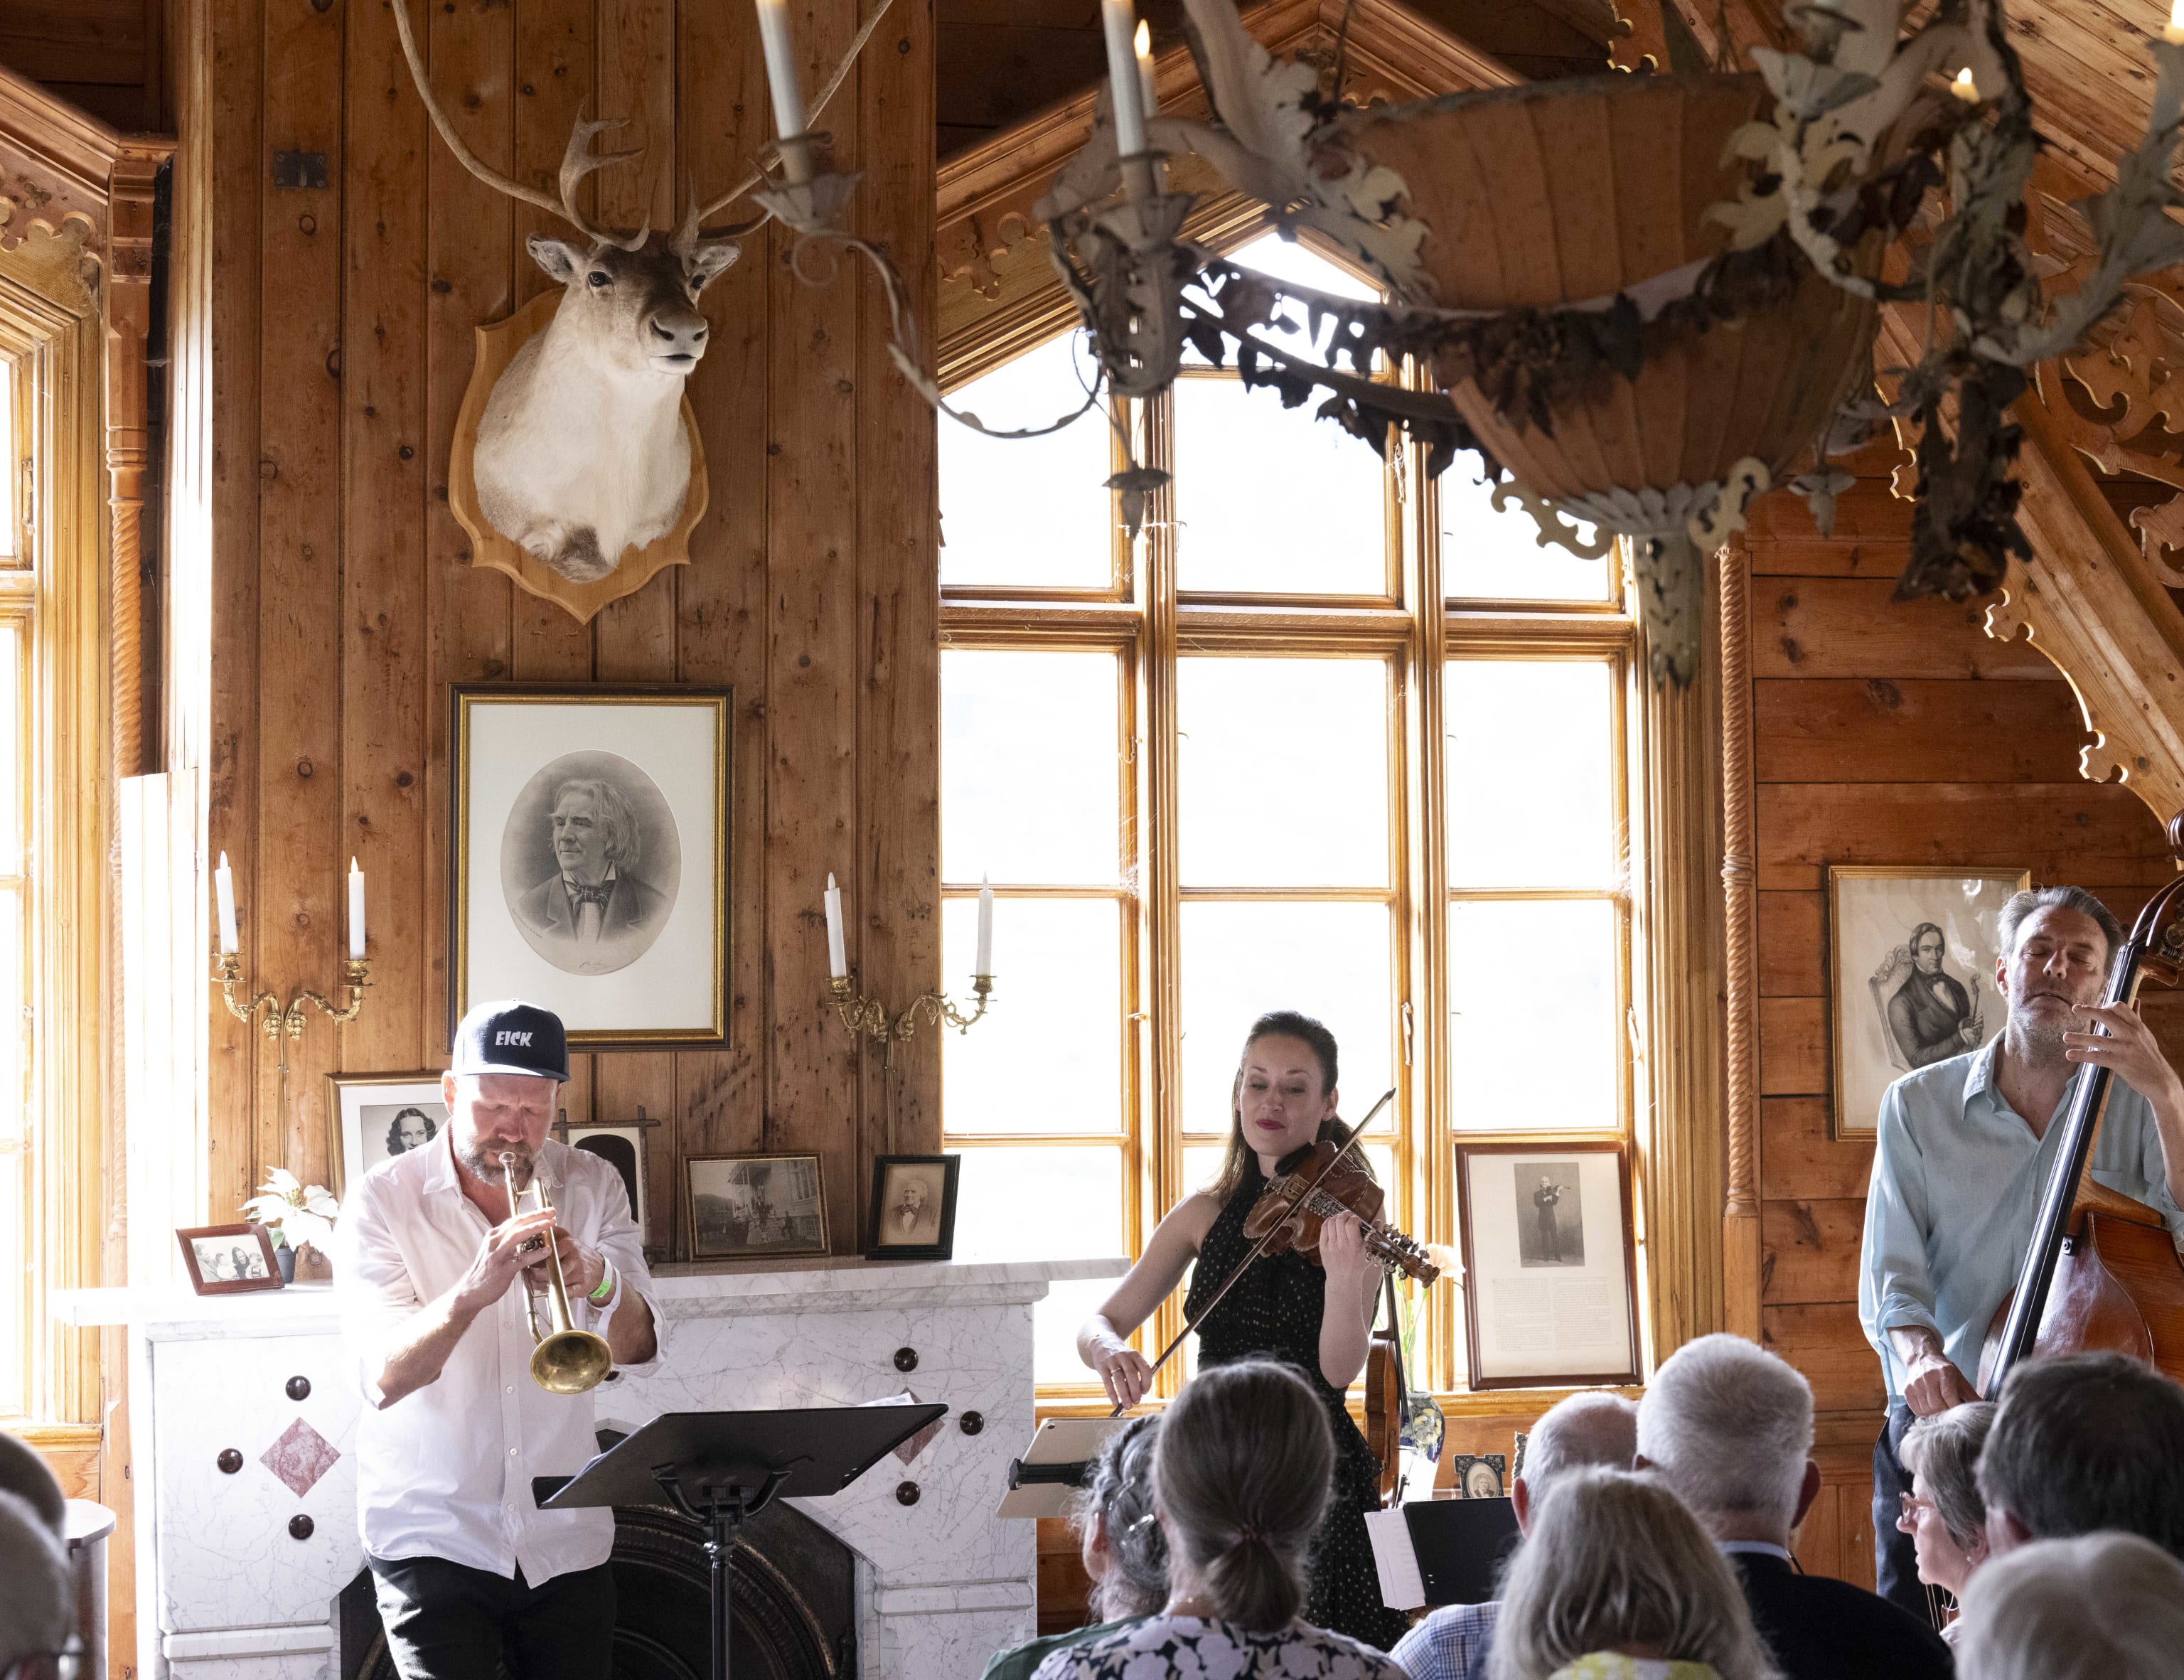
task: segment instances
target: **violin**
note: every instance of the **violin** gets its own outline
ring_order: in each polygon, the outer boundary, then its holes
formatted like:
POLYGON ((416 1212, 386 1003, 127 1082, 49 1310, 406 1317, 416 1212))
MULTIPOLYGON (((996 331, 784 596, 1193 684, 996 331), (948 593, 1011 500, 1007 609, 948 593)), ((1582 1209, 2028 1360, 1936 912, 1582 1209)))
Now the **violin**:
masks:
POLYGON ((1322 1140, 1295 1165, 1268 1182, 1246 1217, 1243 1232, 1248 1238, 1268 1238, 1259 1252, 1273 1255, 1293 1250, 1319 1264, 1319 1239, 1326 1220, 1353 1214, 1363 1226, 1365 1250, 1379 1264, 1430 1285, 1441 1273, 1424 1247, 1403 1233, 1378 1224, 1386 1198, 1383 1188, 1334 1141, 1322 1140))

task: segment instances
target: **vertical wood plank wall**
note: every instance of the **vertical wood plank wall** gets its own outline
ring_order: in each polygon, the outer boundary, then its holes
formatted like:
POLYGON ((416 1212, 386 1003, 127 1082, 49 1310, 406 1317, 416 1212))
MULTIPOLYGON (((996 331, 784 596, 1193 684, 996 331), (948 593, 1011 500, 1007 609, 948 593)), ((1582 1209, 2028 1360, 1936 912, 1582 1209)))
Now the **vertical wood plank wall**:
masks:
MULTIPOLYGON (((210 1217, 228 1219, 268 1165, 327 1178, 326 1073, 437 1069, 447 1056, 448 690, 457 681, 599 680, 732 686, 729 1044, 720 1052, 582 1055, 566 1102, 571 1119, 659 1117, 649 1190, 682 1245, 678 1162, 683 1154, 779 1147, 820 1153, 835 1248, 857 1249, 871 1155, 889 1135, 876 1058, 861 1058, 828 1003, 819 891, 830 868, 843 881, 860 976, 896 1006, 938 983, 936 540, 931 414, 887 363, 885 304, 861 268, 815 289, 789 274, 777 230, 757 237, 705 297, 713 338, 690 386, 711 473, 711 506, 682 567, 582 626, 496 572, 474 570, 446 497, 448 446, 472 362, 472 333, 548 287, 522 241, 555 223, 475 181, 434 136, 410 82, 385 0, 201 0, 220 50, 187 116, 210 129, 211 289, 183 304, 209 313, 216 438, 210 843, 236 869, 244 962, 253 989, 333 988, 343 949, 343 874, 354 854, 370 878, 372 984, 361 1019, 341 1030, 315 1016, 281 1078, 263 1036, 212 1008, 210 1217), (322 153, 324 189, 276 187, 274 153, 322 153)), ((598 178, 602 217, 670 216, 687 187, 722 191, 771 136, 771 118, 750 8, 686 0, 410 0, 441 104, 483 159, 548 188, 578 110, 630 119, 613 144, 649 148, 645 162, 598 178)), ((856 225, 900 262, 930 342, 933 182, 933 25, 928 0, 900 0, 825 119, 844 171, 862 170, 856 225)), ((922 1038, 899 1059, 900 1148, 938 1147, 938 1047, 922 1038)), ((816 89, 859 25, 855 0, 815 0, 791 9, 808 88, 816 89)))
MULTIPOLYGON (((1830 862, 2030 868, 2036 884, 2074 883, 2094 889, 2126 922, 2171 869, 2159 822, 2126 787, 2086 784, 2076 772, 2084 730, 2067 683, 2027 642, 1998 643, 1983 633, 1983 604, 1891 603, 1888 598, 1908 556, 1909 504, 1891 499, 1885 478, 1864 478, 1843 500, 1833 538, 1821 539, 1797 500, 1778 494, 1758 504, 1748 537, 1757 876, 1763 1341, 1809 1376, 1819 1410, 1824 1491, 1799 1539, 1806 1567, 1870 1585, 1874 1567, 1869 1456, 1885 1402, 1881 1370, 1857 1322, 1857 1278, 1871 1145, 1830 1141, 1831 1043, 1825 870, 1830 862)), ((2176 1052, 2184 1045, 2175 1004, 2149 995, 2148 1013, 2176 1052)))

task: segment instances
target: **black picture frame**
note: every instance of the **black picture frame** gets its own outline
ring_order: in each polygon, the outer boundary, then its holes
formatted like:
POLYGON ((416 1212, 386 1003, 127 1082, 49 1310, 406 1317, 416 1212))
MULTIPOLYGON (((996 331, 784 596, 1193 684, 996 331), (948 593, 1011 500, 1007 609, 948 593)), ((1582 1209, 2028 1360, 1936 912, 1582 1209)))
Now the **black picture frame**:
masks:
POLYGON ((952 1259, 961 1159, 960 1153, 925 1155, 882 1155, 874 1158, 865 1258, 872 1260, 952 1259), (906 1232, 899 1221, 891 1228, 886 1216, 900 1208, 897 1198, 911 1186, 919 1186, 929 1203, 933 1176, 939 1178, 940 1200, 934 1234, 929 1240, 913 1240, 925 1234, 922 1220, 906 1232))

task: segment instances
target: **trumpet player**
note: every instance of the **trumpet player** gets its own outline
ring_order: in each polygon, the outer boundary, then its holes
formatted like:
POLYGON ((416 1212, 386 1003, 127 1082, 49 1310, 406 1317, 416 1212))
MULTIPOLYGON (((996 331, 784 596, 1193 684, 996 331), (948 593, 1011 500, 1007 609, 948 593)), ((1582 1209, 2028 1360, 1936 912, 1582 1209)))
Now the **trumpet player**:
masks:
POLYGON ((608 1365, 643 1370, 658 1358, 659 1327, 638 1232, 621 1179, 608 1162, 549 1138, 568 1065, 563 1023, 547 1009, 505 1001, 475 1007, 460 1024, 441 1092, 449 1119, 432 1143, 388 1158, 349 1191, 334 1263, 345 1334, 367 1401, 354 1444, 361 1532, 391 1655, 402 1680, 474 1680, 501 1664, 529 1680, 594 1679, 610 1672, 616 1602, 608 1561, 615 1528, 608 1510, 540 1511, 532 1494, 533 1476, 573 1474, 597 1451, 590 1392, 549 1392, 532 1379, 541 1297, 552 1300, 554 1350, 574 1349, 575 1383, 599 1381, 608 1365), (538 1184, 550 1192, 551 1206, 517 1208, 516 1194, 538 1184))

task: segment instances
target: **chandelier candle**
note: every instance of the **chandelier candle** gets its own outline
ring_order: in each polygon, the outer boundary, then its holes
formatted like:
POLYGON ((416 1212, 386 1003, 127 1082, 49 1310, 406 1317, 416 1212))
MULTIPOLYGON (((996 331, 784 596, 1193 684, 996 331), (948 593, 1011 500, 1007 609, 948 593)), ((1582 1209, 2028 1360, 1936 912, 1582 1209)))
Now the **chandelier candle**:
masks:
POLYGON ((1118 157, 1126 159, 1143 153, 1147 149, 1142 90, 1134 47, 1134 14, 1130 0, 1101 0, 1101 14, 1109 66, 1110 92, 1113 107, 1118 157))
POLYGON ((2184 45, 2184 0, 2174 0, 2169 20, 2163 32, 2164 40, 2170 45, 2184 45))
POLYGON ((802 142, 808 127, 794 58, 785 0, 757 0, 757 20, 784 170, 792 184, 808 184, 813 173, 808 149, 802 142))
MULTIPOLYGON (((1158 114, 1159 108, 1148 24, 1141 20, 1137 25, 1134 39, 1134 55, 1140 98, 1141 116, 1148 120, 1158 114)), ((1158 193, 1167 191, 1163 169, 1156 154, 1150 169, 1152 192, 1158 193)))

